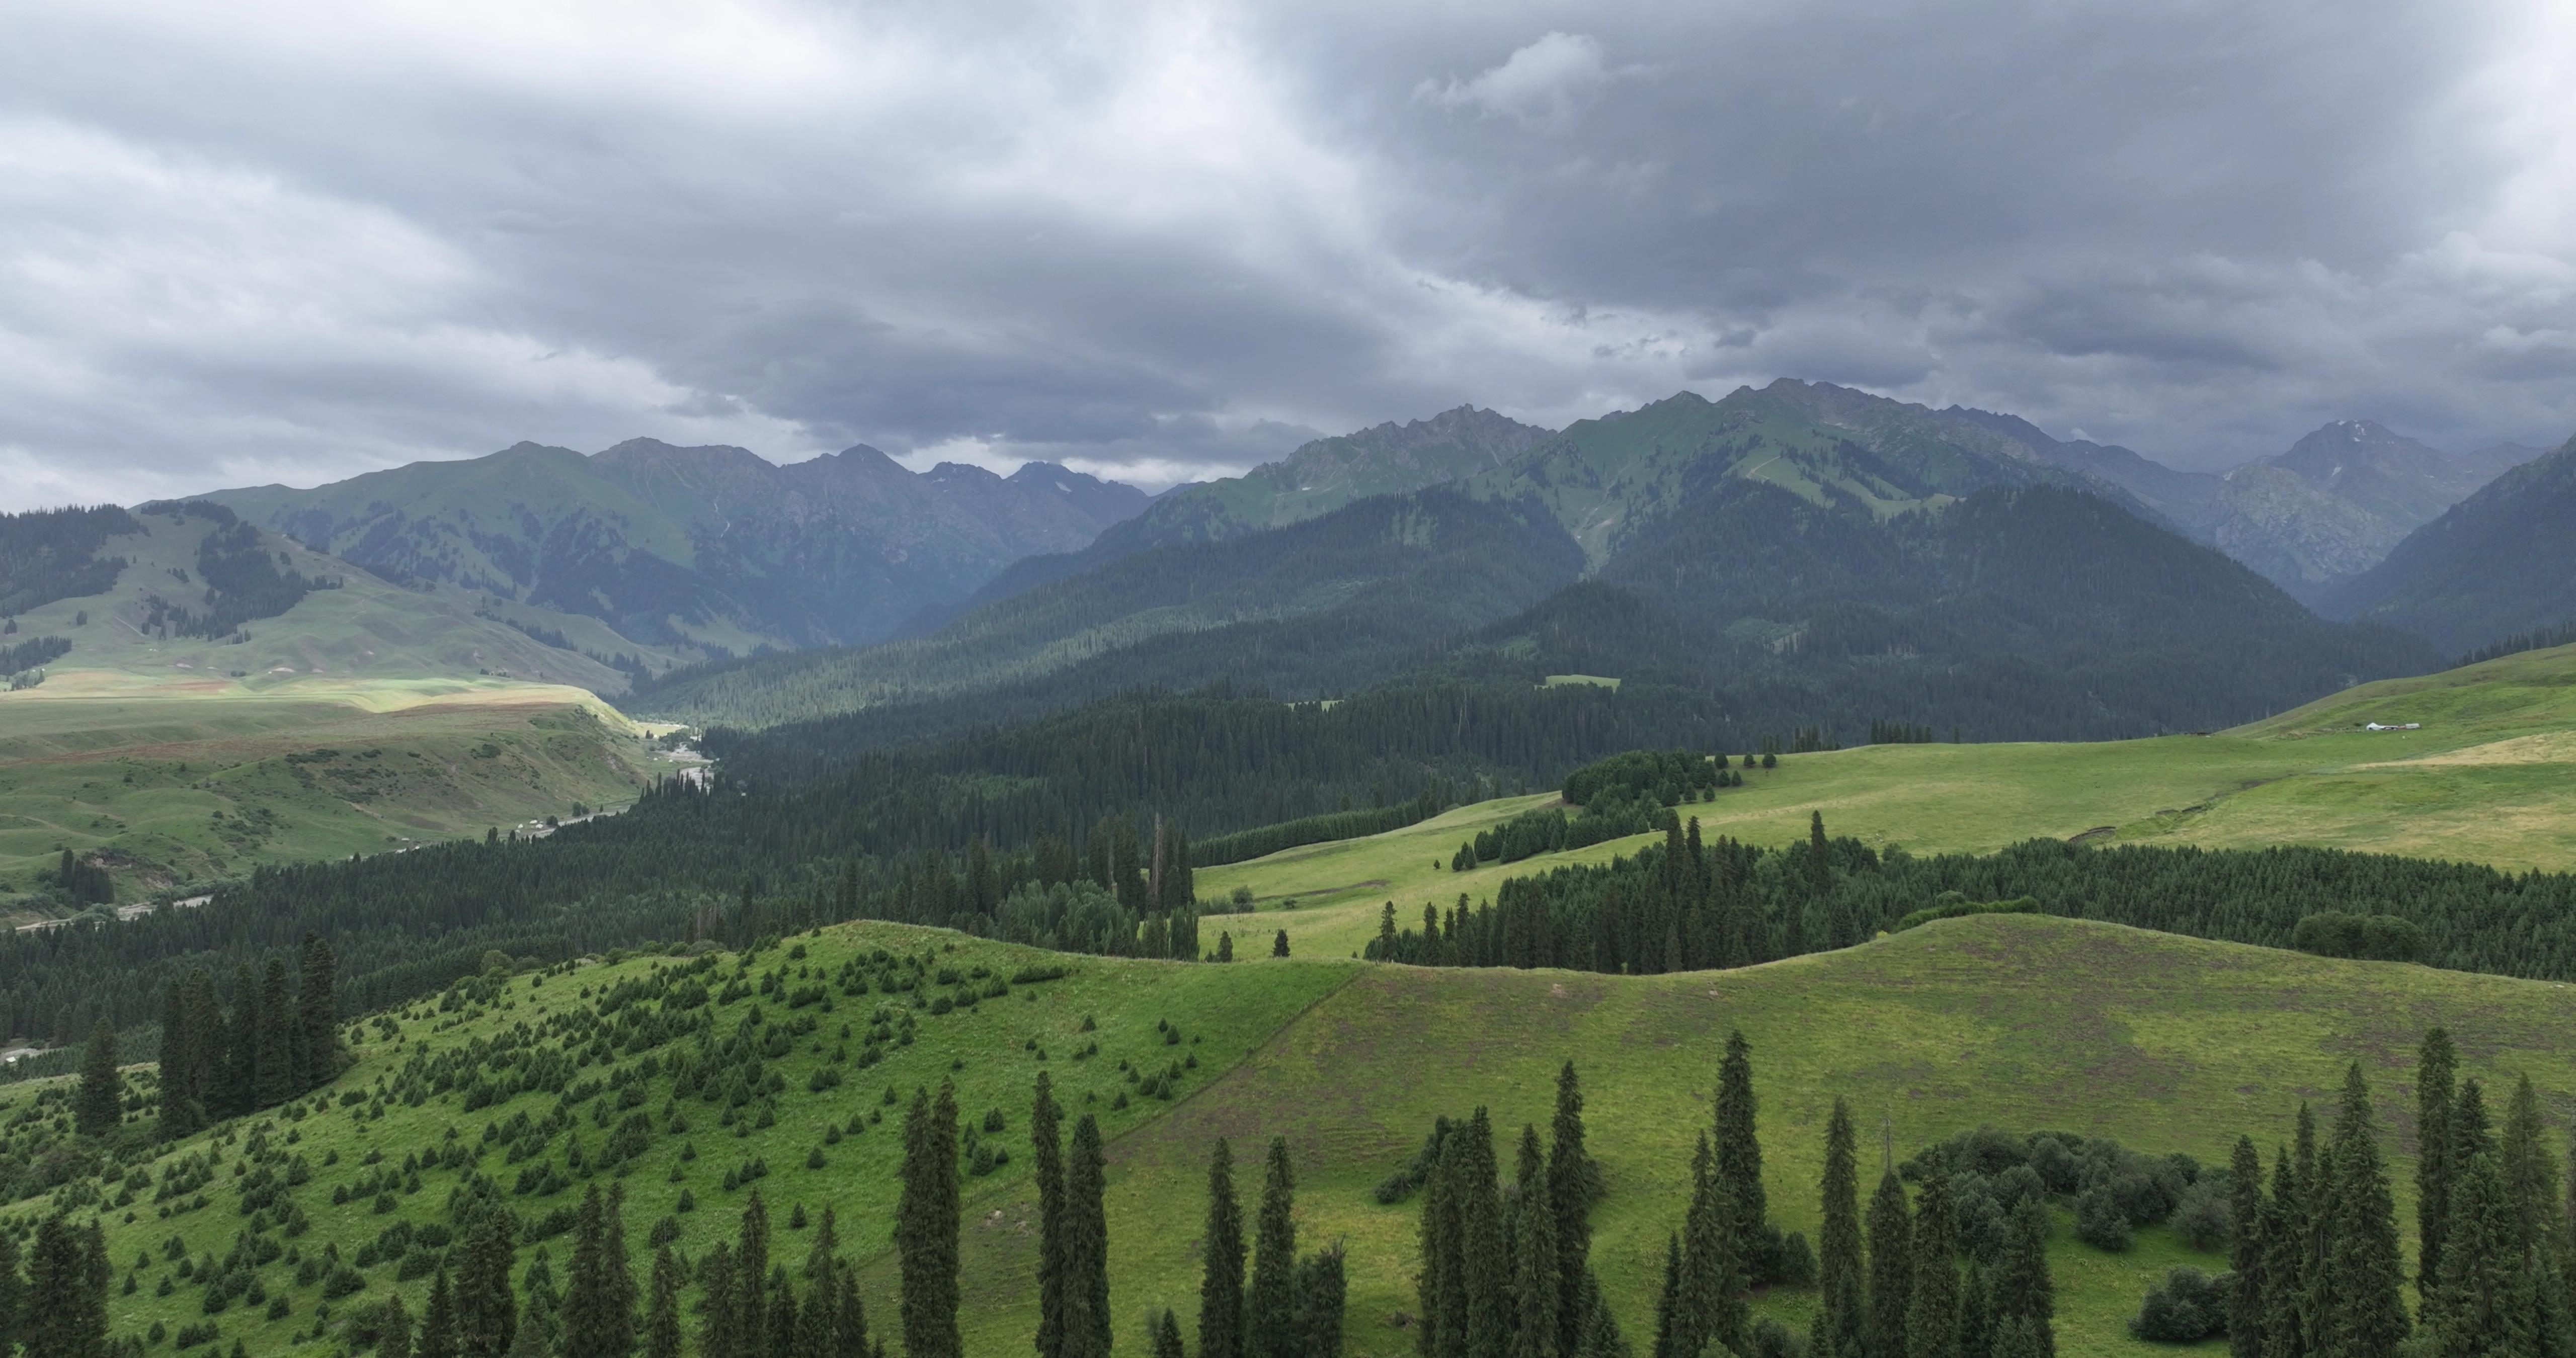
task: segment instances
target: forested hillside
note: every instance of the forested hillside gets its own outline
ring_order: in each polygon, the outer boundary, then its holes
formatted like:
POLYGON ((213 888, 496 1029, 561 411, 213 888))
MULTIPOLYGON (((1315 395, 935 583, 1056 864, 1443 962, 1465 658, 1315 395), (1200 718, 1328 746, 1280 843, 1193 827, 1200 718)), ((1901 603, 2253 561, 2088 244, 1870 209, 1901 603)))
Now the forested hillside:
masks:
POLYGON ((1431 492, 1369 499, 1295 526, 1218 541, 1156 548, 979 608, 929 637, 860 650, 774 658, 675 676, 637 696, 641 710, 701 724, 758 725, 1021 684, 1043 688, 1045 705, 1061 706, 1141 683, 1181 686, 1221 677, 1301 696, 1345 691, 1391 672, 1397 659, 1441 636, 1490 623, 1530 605, 1578 574, 1581 556, 1551 518, 1531 506, 1431 492))
POLYGON ((2329 614, 2385 622, 2426 636, 2460 654, 2515 633, 2533 632, 2576 619, 2576 540, 2566 530, 2576 509, 2576 439, 2568 445, 2507 472, 2400 543, 2381 564, 2338 590, 2324 605, 2329 614))

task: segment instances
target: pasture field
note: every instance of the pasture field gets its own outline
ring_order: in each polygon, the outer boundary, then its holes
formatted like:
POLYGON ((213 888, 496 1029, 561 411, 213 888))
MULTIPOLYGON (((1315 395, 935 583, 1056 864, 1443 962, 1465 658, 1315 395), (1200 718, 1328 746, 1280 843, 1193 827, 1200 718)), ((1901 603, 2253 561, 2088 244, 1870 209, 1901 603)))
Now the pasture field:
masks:
MULTIPOLYGON (((2231 732, 2114 742, 1887 745, 1783 756, 1777 769, 1747 771, 1745 784, 1679 810, 1700 820, 1703 835, 1775 847, 1806 836, 1811 812, 1821 812, 1830 833, 1917 853, 1988 852, 2030 838, 2242 848, 2288 843, 2486 863, 2507 871, 2576 869, 2576 646, 2516 655, 2438 674, 2363 685, 2231 732), (2422 729, 2366 732, 2365 722, 2422 729)), ((1393 900, 1401 924, 1418 924, 1424 903, 1451 904, 1461 892, 1485 900, 1502 878, 1634 852, 1646 836, 1456 874, 1447 868, 1460 843, 1481 829, 1556 800, 1547 794, 1474 804, 1400 831, 1290 850, 1196 874, 1201 900, 1224 901, 1238 885, 1253 890, 1255 911, 1203 920, 1204 938, 1224 930, 1264 951, 1284 927, 1295 955, 1348 956, 1376 933, 1382 903, 1393 900)))
POLYGON ((480 679, 314 679, 256 689, 218 680, 184 683, 103 672, 75 672, 0 698, 0 913, 33 888, 66 847, 108 865, 122 903, 269 863, 378 852, 571 814, 575 804, 605 808, 630 802, 644 781, 673 767, 650 748, 645 730, 585 690, 480 679))
MULTIPOLYGON (((1390 1358, 1407 1352, 1417 1204, 1377 1205, 1369 1191, 1420 1143, 1434 1116, 1488 1107, 1501 1137, 1548 1118, 1557 1066, 1571 1059, 1582 1073, 1590 1145, 1610 1190, 1596 1213, 1595 1266, 1633 1344, 1650 1336, 1652 1291, 1727 1033, 1740 1028, 1752 1042, 1770 1209, 1783 1226, 1813 1234, 1823 1121, 1835 1096, 1852 1102, 1873 1182, 1881 1133, 1898 1155, 1977 1125, 2110 1135, 2135 1149, 2221 1163, 2240 1131, 2268 1147, 2286 1137, 2298 1101, 2329 1102, 2348 1061, 2370 1078, 2411 1243, 2411 1054, 2426 1025, 2450 1027, 2469 1073, 2498 1086, 2528 1072, 2562 1125, 2576 1102, 2576 999, 2565 986, 2275 951, 2039 916, 1982 916, 1942 922, 1855 948, 1740 970, 1629 978, 1551 971, 1447 971, 1299 959, 1215 965, 1062 956, 894 924, 839 925, 758 953, 747 970, 720 954, 707 982, 778 972, 790 987, 879 949, 1001 977, 1032 963, 1071 971, 941 1015, 917 992, 831 993, 829 1011, 762 993, 714 1001, 719 1035, 761 1007, 772 1030, 817 1021, 776 1048, 775 1122, 719 1121, 719 1107, 646 1078, 637 1106, 654 1125, 648 1146, 620 1170, 634 1244, 667 1215, 691 1255, 731 1230, 745 1193, 720 1179, 759 1159, 779 1258, 801 1260, 809 1236, 786 1221, 831 1206, 865 1271, 871 1320, 885 1334, 896 1318, 889 1236, 902 1108, 885 1101, 948 1077, 970 1124, 997 1110, 1010 1162, 968 1179, 963 1234, 967 1351, 992 1358, 1024 1352, 1034 1320, 1034 1204, 1024 1137, 1034 1075, 1049 1070, 1071 1118, 1092 1112, 1108 1131, 1112 1304, 1122 1347, 1166 1304, 1193 1320, 1206 1155, 1217 1136, 1232 1139, 1248 1210, 1268 1138, 1287 1136, 1297 1168, 1300 1245, 1344 1244, 1352 1278, 1347 1351, 1390 1358), (891 1008, 913 1010, 919 1036, 869 1068, 828 1055, 891 1008), (1172 1102, 1139 1093, 1121 1065, 1151 1073, 1195 1057, 1172 1102), (812 1073, 830 1067, 848 1079, 818 1090, 812 1073)), ((398 1097, 404 1064, 527 1025, 580 1006, 681 959, 646 956, 506 979, 477 1004, 424 1002, 354 1026, 356 1063, 318 1095, 136 1159, 148 1182, 129 1204, 107 1203, 117 1330, 206 1321, 195 1286, 159 1295, 173 1235, 188 1256, 222 1255, 242 1226, 230 1166, 258 1136, 307 1163, 311 1181, 290 1192, 314 1223, 294 1248, 349 1258, 393 1223, 443 1221, 448 1188, 465 1172, 510 1185, 521 1169, 483 1129, 557 1104, 538 1089, 468 1112, 454 1090, 398 1097), (220 1172, 164 1219, 152 1186, 204 1151, 220 1172), (408 1159, 445 1146, 453 1128, 473 1159, 403 1175, 408 1159)), ((2147 1283, 2176 1261, 2221 1268, 2158 1227, 2118 1256, 2075 1242, 2064 1220, 2052 1245, 2065 1352, 2144 1358, 2122 1327, 2147 1283)), ((315 1285, 295 1283, 291 1259, 262 1270, 269 1295, 289 1298, 279 1320, 239 1301, 213 1320, 256 1352, 283 1352, 312 1321, 315 1285)), ((576 1199, 580 1175, 565 1188, 510 1199, 532 1221, 576 1199)), ((50 1081, 0 1089, 0 1123, 16 1121, 50 1081)), ((338 1311, 397 1286, 393 1261, 381 1260, 338 1311)), ((610 1124, 577 1100, 571 1134, 597 1152, 610 1124)), ((594 1049, 585 1077, 640 1063, 636 1051, 594 1049)), ((1765 1313, 1802 1319, 1812 1294, 1760 1296, 1765 1313)), ((425 1276, 400 1283, 417 1315, 425 1276)), ((548 1243, 560 1285, 564 1241, 548 1243)))

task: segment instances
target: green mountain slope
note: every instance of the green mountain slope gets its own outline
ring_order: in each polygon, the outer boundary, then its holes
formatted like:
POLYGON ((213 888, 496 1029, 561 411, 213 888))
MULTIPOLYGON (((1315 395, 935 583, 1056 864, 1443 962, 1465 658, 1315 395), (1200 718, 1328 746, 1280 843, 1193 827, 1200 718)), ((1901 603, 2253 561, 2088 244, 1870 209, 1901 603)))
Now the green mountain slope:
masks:
MULTIPOLYGON (((1010 1157, 966 1178, 963 1234, 967 1353, 1024 1353, 1036 1307, 1027 1098, 1042 1069, 1073 1116, 1097 1115, 1108 1134, 1111 1307, 1122 1338, 1164 1305, 1194 1320, 1205 1158, 1220 1135, 1235 1144, 1239 1192, 1255 1194, 1261 1146, 1284 1135, 1296 1164, 1301 1245, 1343 1244, 1351 1280, 1347 1353, 1408 1354, 1417 1202, 1380 1206, 1370 1191, 1418 1146, 1435 1118, 1487 1108, 1501 1137, 1547 1121, 1553 1074, 1570 1059, 1582 1075, 1590 1143, 1609 1187, 1593 1218, 1595 1267, 1624 1330, 1651 1334, 1652 1286, 1727 1032, 1751 1039, 1767 1195, 1776 1221, 1812 1236, 1823 1117, 1837 1096, 1902 1153, 1976 1127, 2068 1130, 2218 1164, 2237 1133, 2283 1141, 2298 1101, 2325 1098, 2353 1059, 2371 1080, 2402 1209, 2410 1194, 2406 1072, 2421 1029, 2443 1023, 2462 1040, 2463 1071, 2498 1087, 2527 1072, 2552 1108, 2576 1094, 2560 1060, 2576 1025, 2551 986, 2389 964, 2342 962, 2039 916, 1951 920, 1844 951, 1746 970, 1634 978, 1541 971, 1449 971, 1301 960, 1205 965, 1069 958, 897 925, 838 926, 753 956, 639 957, 463 981, 450 995, 349 1027, 355 1063, 321 1094, 172 1147, 122 1155, 111 1172, 73 1166, 66 1200, 98 1207, 120 1284, 110 1290, 117 1332, 207 1324, 255 1352, 282 1351, 317 1326, 326 1280, 345 1271, 325 1334, 397 1291, 417 1317, 432 1269, 454 1247, 456 1189, 478 1178, 522 1223, 516 1279, 542 1248, 560 1287, 570 1210, 587 1184, 623 1184, 631 1246, 659 1236, 693 1259, 727 1236, 754 1185, 771 1209, 772 1252, 796 1273, 828 1206, 861 1274, 874 1330, 891 1338, 896 1312, 889 1241, 902 1105, 915 1088, 952 1080, 977 1143, 1010 1157), (1064 980, 1009 981, 1023 965, 1067 963, 1064 980), (264 1261, 230 1253, 245 1234, 282 1247, 264 1261), (1173 1102, 1145 1088, 1178 1064, 1173 1102), (979 1002, 943 1010, 929 999, 963 992, 979 1002), (210 1272, 228 1295, 209 1310, 210 1272)), ((2155 1227, 2122 1256, 2076 1243, 2061 1212, 2052 1246, 2061 1352, 2143 1356, 2122 1325, 2149 1280, 2175 1262, 2222 1267, 2155 1227)), ((53 1146, 61 1081, 7 1088, 13 1170, 53 1146)), ((1813 1294, 1777 1288, 1756 1305, 1795 1324, 1813 1294)), ((26 1178, 12 1178, 13 1223, 46 1210, 26 1178)), ((151 1116, 151 1070, 135 1067, 136 1119, 151 1116)))
POLYGON ((679 448, 652 440, 632 440, 593 456, 525 443, 480 459, 407 465, 306 491, 273 486, 213 494, 251 519, 400 582, 441 582, 490 597, 598 619, 636 642, 724 655, 762 644, 799 646, 874 639, 924 605, 961 597, 1022 556, 1073 549, 1144 505, 1142 492, 1037 463, 1008 478, 949 463, 916 475, 866 446, 784 467, 732 447, 679 448))
POLYGON ((2576 439, 2565 446, 2508 472, 2404 539, 2382 563, 2337 589, 2323 604, 2331 614, 2384 622, 2418 632, 2459 653, 2504 635, 2552 626, 2576 617, 2576 542, 2567 529, 2576 519, 2576 439))

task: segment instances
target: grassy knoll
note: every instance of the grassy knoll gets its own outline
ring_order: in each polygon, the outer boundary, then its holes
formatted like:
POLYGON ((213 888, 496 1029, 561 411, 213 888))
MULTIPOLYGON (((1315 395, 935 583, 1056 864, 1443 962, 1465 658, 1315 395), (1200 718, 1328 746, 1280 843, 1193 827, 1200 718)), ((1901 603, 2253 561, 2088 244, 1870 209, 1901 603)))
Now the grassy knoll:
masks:
POLYGON ((218 681, 189 684, 96 672, 61 675, 39 688, 0 695, 0 911, 30 890, 66 847, 109 864, 122 900, 271 862, 375 852, 569 813, 576 801, 593 807, 625 803, 660 766, 636 726, 584 690, 489 680, 309 680, 259 689, 218 681))
MULTIPOLYGON (((734 1229, 748 1192, 723 1188, 725 1173, 757 1158, 769 1169, 757 1185, 772 1206, 777 1258, 801 1264, 811 1232, 788 1225, 797 1204, 814 1218, 831 1205, 857 1258, 888 1249, 904 1108, 885 1097, 953 1078, 965 1122, 999 1109, 1008 1129, 992 1138, 1013 1156, 969 1189, 1020 1180, 1029 1172, 1025 1117, 1036 1072, 1050 1070, 1072 1119, 1092 1112, 1113 1137, 1171 1112, 1173 1102, 1128 1093, 1124 1065, 1150 1072, 1189 1060, 1177 1092, 1192 1094, 1358 970, 1346 963, 1233 968, 1067 957, 900 926, 846 925, 757 956, 747 980, 778 967, 798 986, 878 947, 930 954, 933 966, 1009 975, 1027 963, 1070 963, 1071 974, 934 1016, 923 990, 852 997, 829 985, 829 1006, 786 1007, 778 995, 756 994, 710 1005, 718 1034, 729 1035, 756 1008, 776 1031, 808 1017, 819 1022, 765 1064, 783 1078, 772 1126, 754 1126, 759 1099, 730 1127, 718 1101, 678 1100, 686 1131, 670 1131, 671 1078, 650 1079, 639 1107, 655 1124, 649 1148, 624 1169, 630 1237, 641 1253, 651 1227, 668 1215, 679 1224, 678 1248, 694 1256, 734 1229), (918 1010, 917 1041, 889 1043, 875 1067, 859 1067, 871 1020, 886 1005, 918 1010), (815 1092, 808 1082, 822 1068, 846 1073, 839 1086, 815 1092), (847 1127, 860 1118, 864 1129, 826 1142, 826 1123, 847 1127), (1169 1021, 1185 1035, 1171 1044, 1157 1025, 1169 1021), (695 1197, 695 1211, 676 1212, 683 1190, 695 1197)), ((553 1135, 543 1157, 508 1162, 505 1143, 482 1141, 485 1124, 546 1117, 558 1095, 535 1090, 468 1113, 453 1090, 414 1105, 376 1097, 407 1063, 578 1006, 594 1006, 613 985, 680 963, 654 956, 509 979, 495 1000, 446 1013, 434 999, 397 1012, 391 1034, 372 1022, 354 1026, 356 1061, 331 1088, 286 1111, 238 1121, 137 1161, 150 1180, 126 1206, 107 1205, 110 1253, 122 1281, 140 1250, 153 1252, 134 1293, 111 1298, 118 1332, 204 1322, 203 1289, 182 1282, 160 1297, 159 1281, 176 1270, 161 1250, 175 1233, 191 1258, 224 1257, 246 1223, 231 1170, 263 1125, 283 1161, 301 1157, 312 1177, 290 1195, 312 1219, 309 1233, 279 1241, 310 1258, 333 1246, 344 1261, 395 1222, 445 1223, 450 1190, 466 1172, 489 1174, 507 1193, 525 1167, 564 1160, 565 1134, 553 1135), (211 1148, 221 1165, 194 1208, 194 1189, 165 1220, 154 1197, 175 1167, 211 1148), (400 1171, 409 1155, 443 1150, 450 1129, 480 1153, 467 1169, 433 1168, 408 1181, 400 1171), (375 1198, 378 1170, 397 1180, 388 1199, 375 1198), (332 1205, 335 1188, 360 1186, 345 1206, 332 1205)), ((222 1353, 239 1336, 253 1353, 286 1353, 313 1322, 320 1282, 297 1284, 295 1263, 282 1259, 260 1270, 267 1294, 290 1299, 283 1319, 237 1297, 219 1316, 222 1353)), ((595 1158, 626 1110, 612 1092, 584 1101, 569 1127, 595 1158)), ((56 1080, 0 1088, 0 1128, 21 1138, 40 1134, 15 1120, 56 1080)), ((508 1200, 530 1222, 578 1202, 576 1186, 508 1200)), ((365 1270, 367 1289, 333 1308, 387 1294, 398 1270, 391 1260, 365 1270)), ((712 991, 735 975, 737 958, 727 954, 705 980, 712 991)), ((424 1276, 401 1284, 417 1317, 428 1282, 424 1276)), ((891 1297, 870 1311, 880 1328, 896 1319, 891 1297)), ((586 1060, 576 1079, 604 1077, 610 1065, 586 1060)), ((567 1241, 549 1243, 560 1286, 567 1241)), ((22 1216, 43 1209, 36 1198, 7 1213, 22 1216)), ((611 1061, 637 1068, 631 1052, 611 1061)))
MULTIPOLYGON (((1918 852, 1986 852, 2030 837, 2088 837, 2088 841, 2233 847, 2298 844, 2483 862, 2508 870, 2576 868, 2576 646, 2518 655, 2429 676, 2366 684, 2250 726, 2216 734, 2118 742, 1889 745, 1783 757, 1779 769, 1750 771, 1746 785, 1682 810, 1701 819, 1704 834, 1775 846, 1805 836, 1811 811, 1821 810, 1831 832, 1918 852), (2423 724, 2419 731, 2364 732, 2365 722, 2423 724)), ((1552 800, 1544 795, 1477 804, 1399 832, 1293 850, 1197 874, 1202 899, 1221 899, 1244 884, 1267 909, 1206 924, 1264 944, 1284 926, 1295 950, 1345 957, 1376 931, 1379 906, 1394 899, 1401 920, 1417 924, 1424 902, 1450 903, 1462 890, 1483 899, 1502 878, 1566 862, 1605 861, 1646 841, 1631 839, 1455 875, 1445 867, 1460 842, 1479 829, 1552 800)))
MULTIPOLYGON (((1769 1198, 1783 1224, 1813 1234, 1823 1124, 1833 1096, 1849 1097, 1870 1142, 1885 1124, 1899 1153, 1980 1124, 2113 1135, 2134 1148, 2222 1163, 2236 1133, 2285 1139, 2297 1100, 2330 1101, 2346 1060, 2362 1060, 2382 1112, 2402 1201, 2407 1193, 2412 1050, 2426 1024, 2450 1025, 2475 1073, 2493 1082, 2528 1071, 2561 1116, 2576 1100, 2576 1075, 2560 1057, 2576 1028, 2565 987, 2388 964, 2341 962, 2076 921, 1992 916, 1945 922, 1854 949, 1738 971, 1630 979, 1553 971, 1434 971, 1370 965, 1229 1075, 1113 1145, 1109 1205, 1120 1343, 1132 1343, 1141 1313, 1166 1304, 1192 1315, 1205 1157, 1213 1137, 1232 1137, 1242 1167, 1272 1135, 1288 1135, 1300 1172, 1300 1241, 1345 1241, 1353 1268, 1348 1352, 1392 1357, 1412 1350, 1389 1316, 1410 1310, 1417 1204, 1378 1207, 1368 1191, 1420 1142, 1435 1115, 1490 1106, 1500 1134, 1548 1120, 1556 1065, 1573 1058, 1585 1076, 1591 1148, 1605 1160, 1612 1193, 1598 1214, 1595 1261, 1632 1343, 1645 1343, 1665 1232, 1678 1225, 1691 1137, 1704 1124, 1726 1032, 1740 1026, 1754 1045, 1769 1198)), ((2223 1268, 2157 1228, 2118 1257, 2080 1245, 2062 1220, 2055 1250, 2063 1352, 2145 1355, 2122 1327, 2148 1281, 2176 1261, 2223 1268)), ((971 1352, 1014 1353, 1031 1328, 1030 1247, 1016 1225, 1034 1210, 1024 1185, 997 1185, 971 1198, 967 1243, 971 1352)), ((1765 1298, 1775 1314, 1802 1316, 1808 1296, 1765 1298)), ((1255 1191, 1258 1169, 1238 1169, 1245 1192, 1255 1191)))

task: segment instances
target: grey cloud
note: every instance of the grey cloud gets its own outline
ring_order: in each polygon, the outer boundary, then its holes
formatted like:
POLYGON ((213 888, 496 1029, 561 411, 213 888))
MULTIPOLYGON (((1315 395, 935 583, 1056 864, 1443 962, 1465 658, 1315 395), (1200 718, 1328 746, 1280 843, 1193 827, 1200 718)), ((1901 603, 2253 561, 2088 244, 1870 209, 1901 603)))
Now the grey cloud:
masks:
POLYGON ((2576 259, 2530 204, 2569 204, 2576 175, 2491 95, 2546 0, 2477 9, 2388 0, 2329 13, 2297 6, 2150 7, 2100 3, 1383 6, 681 7, 550 27, 519 6, 461 4, 426 27, 399 12, 257 3, 234 24, 146 0, 131 9, 48 2, 13 12, 0 104, 0 500, 142 495, 253 478, 320 479, 419 456, 468 456, 524 438, 595 448, 632 434, 743 444, 784 461, 863 441, 910 459, 1049 460, 1167 480, 1275 456, 1300 437, 1474 402, 1553 424, 1668 394, 1792 375, 2008 410, 2196 467, 2266 455, 2324 419, 2365 413, 2438 444, 2557 443, 2575 423, 2576 259))

